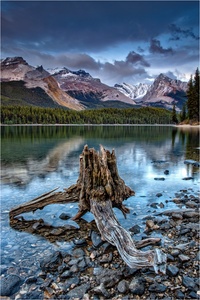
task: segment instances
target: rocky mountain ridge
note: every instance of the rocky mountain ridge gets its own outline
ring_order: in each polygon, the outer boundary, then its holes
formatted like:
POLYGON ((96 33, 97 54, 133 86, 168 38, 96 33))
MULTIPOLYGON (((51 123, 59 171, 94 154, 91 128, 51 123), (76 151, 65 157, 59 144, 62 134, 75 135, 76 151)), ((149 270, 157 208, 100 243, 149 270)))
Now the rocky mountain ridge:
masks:
MULTIPOLYGON (((3 88, 4 93, 1 98, 6 101, 9 99, 12 100, 13 96, 6 92, 15 84, 15 88, 18 81, 24 83, 23 88, 24 97, 28 103, 30 95, 30 89, 36 89, 39 94, 45 93, 52 100, 55 105, 61 106, 69 109, 82 110, 87 108, 110 107, 130 107, 135 105, 144 106, 154 106, 172 109, 174 103, 180 110, 186 98, 187 83, 172 79, 161 73, 155 80, 152 85, 141 83, 137 85, 133 85, 128 83, 115 84, 115 86, 111 87, 103 83, 98 78, 94 78, 84 70, 72 71, 65 67, 61 68, 45 69, 41 66, 35 67, 31 66, 21 57, 12 57, 1 60, 1 78, 2 86, 8 84, 9 88, 7 87, 3 88), (25 89, 28 96, 25 95, 25 89)), ((42 106, 48 106, 48 103, 43 103, 47 100, 45 96, 40 102, 42 106)), ((34 101, 29 104, 33 105, 34 101)), ((18 96, 20 98, 20 91, 18 96)), ((20 83, 20 88, 22 84, 20 83)))
POLYGON ((123 93, 128 97, 134 100, 141 100, 146 94, 149 89, 150 89, 151 85, 150 85, 143 83, 139 83, 138 85, 134 85, 126 83, 121 83, 123 84, 116 84, 113 86, 123 93))
MULTIPOLYGON (((47 94, 54 102, 56 104, 70 109, 79 110, 85 109, 89 107, 95 108, 100 107, 129 107, 135 104, 133 100, 114 88, 101 83, 100 79, 94 78, 84 70, 71 71, 66 68, 59 68, 46 70, 41 66, 35 68, 31 66, 21 57, 12 57, 1 60, 1 77, 0 79, 2 83, 9 82, 9 88, 4 88, 3 90, 13 89, 12 84, 14 82, 16 88, 16 82, 24 82, 23 90, 30 89, 39 88, 47 94)), ((9 94, 5 92, 3 99, 9 100, 9 94)), ((46 103, 41 102, 41 106, 46 106, 46 103)), ((27 90, 28 97, 30 97, 30 91, 27 90)))
POLYGON ((123 93, 133 99, 139 104, 142 106, 154 106, 163 107, 167 109, 172 109, 173 105, 176 105, 177 110, 181 110, 183 104, 186 100, 186 93, 188 86, 187 82, 183 82, 176 79, 172 79, 162 73, 154 80, 153 84, 149 85, 142 83, 137 85, 133 85, 125 83, 121 84, 115 84, 115 87, 123 93))

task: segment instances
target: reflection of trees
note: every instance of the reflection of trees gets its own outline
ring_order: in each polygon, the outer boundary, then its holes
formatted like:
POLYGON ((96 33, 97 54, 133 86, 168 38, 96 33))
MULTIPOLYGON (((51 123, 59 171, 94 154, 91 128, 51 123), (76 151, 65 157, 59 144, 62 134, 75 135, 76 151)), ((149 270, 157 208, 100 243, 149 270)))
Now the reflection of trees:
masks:
POLYGON ((78 138, 72 138, 60 144, 48 152, 47 153, 46 157, 41 160, 31 158, 31 152, 25 164, 21 164, 17 162, 13 162, 12 164, 2 164, 2 169, 1 173, 2 177, 2 183, 6 183, 27 184, 34 176, 45 176, 49 172, 56 171, 59 166, 66 157, 72 152, 77 150, 85 141, 80 137, 78 138))

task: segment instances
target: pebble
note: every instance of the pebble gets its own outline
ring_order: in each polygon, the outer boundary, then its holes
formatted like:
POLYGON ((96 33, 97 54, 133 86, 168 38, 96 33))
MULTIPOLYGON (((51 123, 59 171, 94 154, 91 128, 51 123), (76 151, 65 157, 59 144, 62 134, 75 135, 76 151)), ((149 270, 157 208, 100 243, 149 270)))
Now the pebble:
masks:
MULTIPOLYGON (((136 240, 151 237, 161 237, 161 244, 152 247, 158 247, 163 249, 167 255, 167 267, 165 275, 155 273, 152 268, 137 269, 126 266, 115 247, 106 242, 102 241, 97 229, 87 233, 83 228, 83 234, 73 237, 72 248, 58 251, 50 247, 44 251, 39 251, 42 247, 42 240, 36 243, 31 240, 30 253, 31 259, 16 248, 14 244, 6 245, 1 267, 2 297, 12 297, 8 299, 38 299, 101 300, 107 299, 114 300, 147 299, 157 300, 190 299, 199 299, 199 282, 198 277, 200 254, 198 247, 199 230, 198 217, 195 204, 199 204, 197 197, 192 196, 190 190, 181 190, 176 196, 174 204, 183 205, 188 202, 188 209, 180 209, 163 212, 163 215, 153 213, 144 218, 148 231, 144 232, 143 227, 136 224, 129 229, 131 233, 136 234, 136 240), (12 250, 14 254, 14 259, 7 254, 12 250)), ((51 227, 52 233, 59 244, 63 238, 59 233, 59 229, 51 227)), ((34 233, 41 229, 41 221, 33 222, 34 233)), ((25 236, 24 241, 24 247, 30 243, 25 236)), ((163 206, 155 202, 155 208, 163 206)))
POLYGON ((132 294, 139 295, 143 295, 144 291, 145 291, 145 287, 142 279, 138 278, 140 279, 136 279, 134 278, 131 282, 129 286, 129 288, 132 294))

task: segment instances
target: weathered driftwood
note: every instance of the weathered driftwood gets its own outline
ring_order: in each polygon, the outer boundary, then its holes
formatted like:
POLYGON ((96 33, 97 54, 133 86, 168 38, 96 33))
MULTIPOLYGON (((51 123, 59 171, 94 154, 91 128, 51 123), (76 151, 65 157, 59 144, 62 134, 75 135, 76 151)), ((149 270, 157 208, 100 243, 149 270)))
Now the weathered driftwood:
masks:
MULTIPOLYGON (((116 246, 123 260, 131 267, 141 268, 147 266, 153 266, 156 272, 160 271, 165 273, 166 261, 166 255, 158 249, 144 252, 137 250, 136 246, 130 235, 119 223, 113 211, 112 207, 116 207, 120 209, 125 217, 129 210, 121 203, 126 199, 135 193, 126 185, 119 175, 117 167, 116 158, 114 150, 111 153, 100 145, 100 154, 93 149, 88 149, 87 144, 80 156, 80 166, 79 177, 76 184, 71 186, 63 192, 56 192, 53 190, 23 205, 18 206, 10 211, 10 220, 13 223, 16 216, 22 213, 41 209, 45 206, 51 204, 60 203, 79 202, 79 212, 74 216, 73 220, 79 220, 87 211, 91 211, 94 215, 97 226, 103 239, 116 246)), ((143 245, 153 244, 153 240, 144 241, 143 245)), ((139 248, 143 247, 141 242, 139 248)))

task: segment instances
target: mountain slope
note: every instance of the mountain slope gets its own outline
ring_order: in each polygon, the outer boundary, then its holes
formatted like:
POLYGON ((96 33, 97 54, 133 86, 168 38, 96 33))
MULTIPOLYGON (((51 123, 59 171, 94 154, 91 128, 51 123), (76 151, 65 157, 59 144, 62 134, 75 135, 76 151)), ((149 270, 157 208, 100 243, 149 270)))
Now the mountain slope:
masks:
POLYGON ((56 72, 51 71, 52 75, 56 80, 59 84, 61 89, 63 90, 73 97, 77 99, 86 105, 93 102, 98 101, 104 102, 109 101, 119 101, 130 105, 134 105, 135 103, 134 101, 116 89, 107 85, 102 83, 99 79, 94 78, 88 73, 83 70, 80 70, 75 72, 71 71, 66 68, 63 68, 56 72))
MULTIPOLYGON (((12 58, 7 58, 1 61, 1 82, 18 82, 19 84, 15 84, 18 88, 18 96, 15 90, 15 99, 17 95, 17 100, 20 101, 21 94, 23 94, 23 99, 21 99, 21 103, 25 103, 38 106, 37 105, 45 107, 49 106, 49 104, 54 107, 60 105, 64 107, 76 110, 81 110, 85 108, 80 102, 69 95, 62 90, 59 86, 55 79, 41 66, 37 68, 28 65, 28 63, 21 57, 16 57, 12 58), (40 93, 44 96, 38 99, 31 96, 32 101, 29 99, 30 95, 31 89, 38 89, 36 94, 40 97, 40 93), (50 98, 54 103, 55 105, 51 104, 50 98), (38 88, 43 89, 42 93, 38 88), (23 81, 23 86, 19 81, 23 81), (23 89, 20 92, 20 86, 23 89), (32 100, 35 99, 35 101, 32 100)), ((8 100, 4 89, 3 99, 4 101, 8 100)), ((12 97, 12 92, 9 97, 12 97)), ((14 99, 9 98, 13 101, 14 99)), ((13 83, 10 85, 13 86, 13 83)))
POLYGON ((146 94, 143 98, 142 101, 143 105, 157 106, 161 106, 165 108, 172 108, 174 104, 175 104, 177 108, 181 109, 183 104, 186 100, 186 97, 187 83, 179 80, 172 79, 161 73, 155 80, 146 94))
POLYGON ((130 98, 136 101, 137 101, 144 97, 148 90, 149 90, 150 86, 150 85, 144 83, 140 83, 137 85, 132 85, 127 83, 124 83, 120 84, 115 84, 114 87, 116 88, 125 95, 130 98))
POLYGON ((1 105, 22 105, 31 106, 29 105, 44 107, 49 107, 51 108, 60 107, 60 105, 54 101, 52 99, 43 89, 39 87, 33 88, 27 88, 24 81, 21 80, 19 81, 1 82, 1 105))
POLYGON ((142 106, 152 106, 164 108, 168 109, 172 109, 172 108, 175 103, 177 110, 181 110, 182 107, 186 100, 186 91, 188 86, 186 82, 183 82, 179 80, 172 79, 165 75, 161 73, 155 80, 152 85, 148 85, 143 83, 137 85, 133 85, 125 83, 115 85, 116 88, 127 96, 133 99, 138 104, 142 106))

